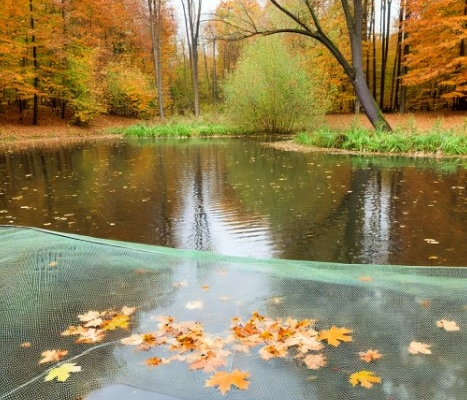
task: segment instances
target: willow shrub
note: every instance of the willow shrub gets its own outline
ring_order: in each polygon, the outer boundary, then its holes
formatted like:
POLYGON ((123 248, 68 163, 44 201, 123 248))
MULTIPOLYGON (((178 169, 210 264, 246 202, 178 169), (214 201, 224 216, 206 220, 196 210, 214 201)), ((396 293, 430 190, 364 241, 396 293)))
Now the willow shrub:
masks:
POLYGON ((225 84, 226 110, 232 122, 246 130, 273 133, 286 133, 312 126, 317 117, 322 117, 326 110, 326 102, 317 96, 314 89, 319 83, 307 74, 300 66, 301 60, 296 56, 290 54, 277 36, 259 38, 250 44, 243 50, 236 69, 225 84))

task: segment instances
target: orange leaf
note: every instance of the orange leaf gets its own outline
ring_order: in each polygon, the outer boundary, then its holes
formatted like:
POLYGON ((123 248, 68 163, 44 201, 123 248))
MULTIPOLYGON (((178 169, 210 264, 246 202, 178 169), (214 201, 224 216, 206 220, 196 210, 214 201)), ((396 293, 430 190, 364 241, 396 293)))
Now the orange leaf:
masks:
POLYGON ((153 357, 145 360, 145 363, 149 366, 156 366, 162 363, 162 359, 161 359, 157 357, 153 357))
POLYGON ((41 353, 42 358, 39 362, 39 364, 50 362, 60 361, 64 356, 68 354, 68 350, 48 350, 41 353))
POLYGON ((320 331, 316 339, 319 340, 327 340, 328 344, 336 347, 340 345, 340 341, 347 342, 352 342, 352 336, 345 336, 353 331, 344 327, 340 328, 333 326, 328 330, 324 330, 320 331))
POLYGON ((357 372, 350 375, 349 380, 349 381, 352 385, 353 386, 357 386, 360 382, 360 385, 368 389, 372 387, 374 383, 381 383, 381 378, 377 376, 372 372, 370 371, 363 370, 358 372, 357 372))
POLYGON ((374 361, 381 358, 382 356, 382 354, 377 350, 370 349, 365 352, 360 352, 358 353, 361 360, 368 362, 374 361))
POLYGON ((213 387, 218 386, 218 390, 224 395, 228 391, 231 389, 231 386, 235 386, 238 388, 243 390, 248 389, 249 383, 246 379, 250 376, 250 374, 237 369, 231 372, 219 371, 209 379, 205 382, 205 387, 213 387))

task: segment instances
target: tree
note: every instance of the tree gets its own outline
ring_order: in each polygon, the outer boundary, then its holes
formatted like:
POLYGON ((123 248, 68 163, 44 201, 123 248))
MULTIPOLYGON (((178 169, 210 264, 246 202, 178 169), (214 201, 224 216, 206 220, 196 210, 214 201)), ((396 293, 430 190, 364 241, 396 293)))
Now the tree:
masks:
POLYGON ((364 75, 362 45, 363 15, 362 0, 353 0, 352 4, 347 0, 341 0, 341 10, 344 16, 351 53, 351 57, 346 57, 336 45, 332 38, 332 35, 323 28, 322 21, 326 19, 326 13, 321 2, 316 3, 309 0, 298 1, 276 0, 268 0, 271 4, 287 17, 287 22, 283 21, 283 25, 265 24, 260 21, 255 21, 249 16, 248 9, 244 7, 244 15, 237 15, 237 21, 248 21, 248 29, 232 20, 225 21, 229 24, 238 26, 237 36, 245 37, 256 35, 269 35, 288 32, 307 36, 316 40, 325 46, 332 54, 342 67, 352 83, 357 97, 365 113, 374 127, 390 131, 391 127, 384 117, 369 89, 364 75))
POLYGON ((183 13, 184 17, 189 55, 190 60, 192 84, 193 90, 194 113, 197 118, 200 114, 199 94, 198 49, 199 43, 201 16, 201 12, 202 0, 191 0, 182 0, 183 13))
POLYGON ((407 86, 424 86, 431 89, 430 97, 426 100, 431 102, 433 98, 439 95, 446 100, 458 101, 467 97, 467 58, 465 52, 465 41, 467 37, 467 0, 407 0, 407 16, 402 25, 406 37, 402 44, 407 51, 403 61, 403 65, 408 71, 403 77, 402 83, 407 86))
POLYGON ((272 133, 287 133, 299 128, 312 125, 318 116, 323 116, 327 105, 326 101, 321 96, 317 96, 314 90, 319 84, 315 81, 320 78, 311 79, 301 67, 299 58, 292 55, 278 38, 271 38, 256 40, 243 50, 236 69, 226 84, 226 108, 236 123, 246 128, 272 133), (287 62, 282 61, 287 58, 287 62))

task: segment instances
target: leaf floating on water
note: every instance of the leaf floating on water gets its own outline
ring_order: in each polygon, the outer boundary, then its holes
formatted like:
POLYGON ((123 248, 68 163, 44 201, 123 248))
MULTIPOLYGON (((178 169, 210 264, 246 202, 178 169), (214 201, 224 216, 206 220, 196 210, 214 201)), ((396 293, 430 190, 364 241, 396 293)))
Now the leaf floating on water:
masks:
POLYGON ((436 322, 436 324, 438 327, 442 328, 447 331, 459 331, 460 329, 456 322, 443 319, 440 320, 436 322))
POLYGON ((62 382, 66 381, 69 377, 71 373, 80 372, 81 370, 81 366, 77 366, 76 363, 65 363, 58 367, 51 370, 45 378, 44 381, 49 381, 55 379, 57 379, 57 381, 62 382))
POLYGON ((38 364, 41 364, 51 362, 57 362, 61 360, 64 356, 68 354, 68 350, 47 350, 41 353, 42 357, 38 364))
POLYGON ((227 391, 231 390, 231 386, 237 387, 239 389, 244 390, 248 389, 249 381, 245 380, 251 375, 248 373, 237 369, 231 372, 219 371, 209 379, 205 382, 205 387, 213 387, 218 386, 218 389, 224 396, 227 391))
POLYGON ((370 349, 365 352, 359 352, 359 358, 364 361, 369 363, 369 362, 377 360, 381 358, 383 356, 382 355, 378 350, 370 349))
POLYGON ((437 240, 428 238, 429 239, 424 239, 425 242, 429 244, 439 244, 439 242, 437 240))
POLYGON ((145 360, 145 364, 152 367, 160 365, 163 361, 163 360, 157 357, 153 357, 145 360))
POLYGON ((431 350, 430 349, 431 345, 424 343, 416 341, 412 341, 409 346, 408 350, 410 354, 432 354, 431 350))
POLYGON ((369 389, 374 386, 372 385, 375 383, 381 383, 381 378, 374 374, 373 372, 365 370, 364 370, 356 372, 350 375, 349 380, 349 381, 352 385, 353 386, 357 386, 359 384, 363 387, 369 389))
POLYGON ((326 366, 327 362, 326 357, 322 354, 309 354, 303 358, 303 360, 308 369, 311 369, 316 370, 322 367, 326 366))
POLYGON ((344 327, 338 329, 336 326, 332 326, 329 330, 324 330, 320 331, 316 339, 320 341, 321 340, 326 340, 329 345, 337 347, 341 344, 340 342, 352 342, 352 336, 346 336, 353 331, 344 327))

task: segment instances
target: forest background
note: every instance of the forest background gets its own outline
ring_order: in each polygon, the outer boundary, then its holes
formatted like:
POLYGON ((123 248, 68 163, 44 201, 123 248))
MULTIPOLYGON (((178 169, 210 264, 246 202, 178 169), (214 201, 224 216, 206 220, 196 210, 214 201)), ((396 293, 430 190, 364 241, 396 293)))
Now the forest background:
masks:
MULTIPOLYGON (((278 24, 282 17, 270 1, 232 0, 221 1, 213 11, 207 13, 200 0, 4 0, 0 12, 0 119, 32 126, 56 117, 78 126, 88 125, 102 115, 158 120, 177 115, 222 114, 225 110, 225 84, 235 72, 246 46, 253 39, 239 40, 239 36, 249 36, 251 24, 278 24)), ((467 83, 465 45, 467 34, 467 0, 357 0, 352 4, 361 3, 362 36, 361 53, 366 83, 383 113, 398 113, 428 111, 457 111, 467 109, 467 83)), ((299 56, 299 67, 314 83, 320 76, 319 85, 314 84, 314 99, 327 98, 327 113, 351 113, 358 109, 354 87, 336 58, 320 43, 302 35, 284 33, 277 36, 292 57, 299 56)), ((345 0, 310 1, 323 29, 343 55, 349 55, 351 48, 343 5, 345 0)), ((280 3, 290 10, 300 2, 295 0, 284 0, 280 3)))

